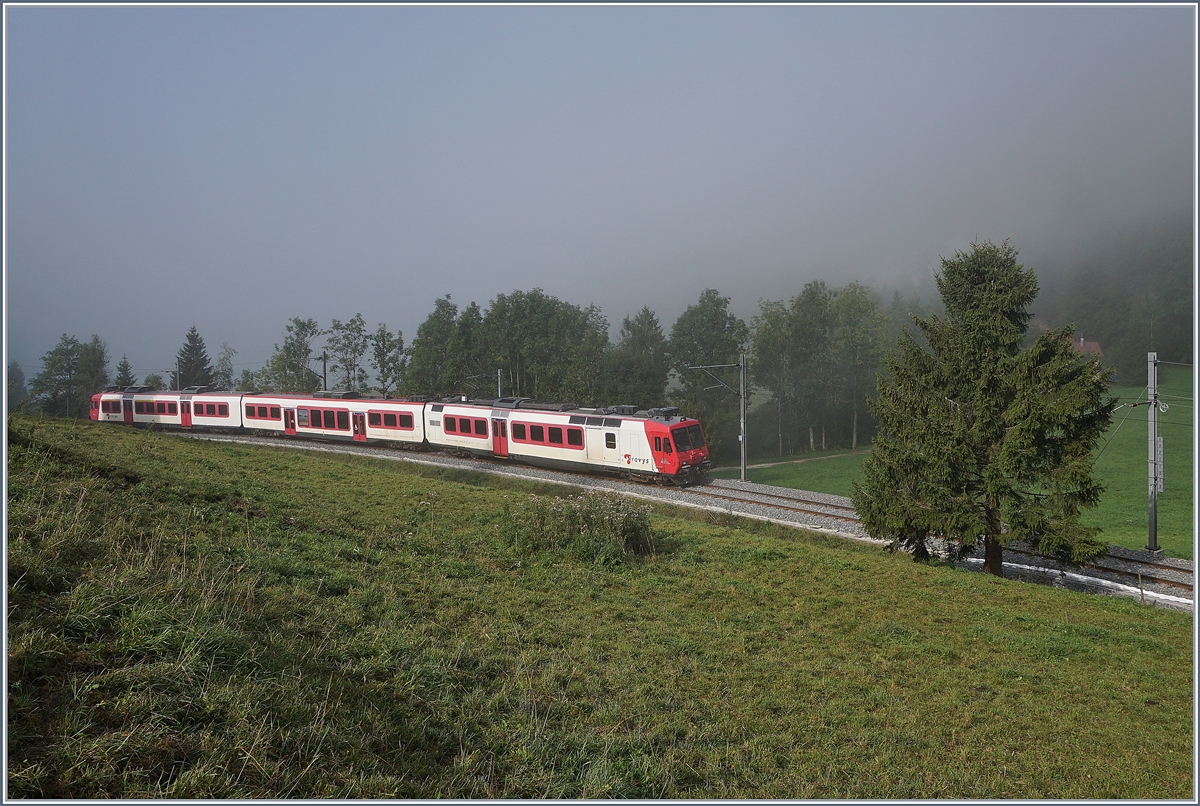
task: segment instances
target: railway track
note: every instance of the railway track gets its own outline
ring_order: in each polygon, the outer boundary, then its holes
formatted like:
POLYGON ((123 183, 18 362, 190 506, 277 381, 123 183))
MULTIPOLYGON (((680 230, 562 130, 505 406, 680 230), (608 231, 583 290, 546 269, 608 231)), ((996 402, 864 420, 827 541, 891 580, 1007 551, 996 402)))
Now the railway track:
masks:
MULTIPOLYGON (((586 476, 528 466, 386 448, 351 446, 339 443, 301 442, 279 438, 187 433, 187 437, 360 455, 523 478, 579 488, 605 489, 640 498, 763 520, 879 544, 886 542, 868 537, 848 498, 758 484, 716 479, 703 486, 685 488, 657 487, 605 476, 586 476)), ((1006 575, 1113 595, 1123 595, 1189 612, 1193 609, 1194 571, 1192 562, 1113 546, 1107 555, 1081 569, 1063 568, 1019 543, 1005 547, 1006 575)), ((966 564, 978 565, 979 559, 966 564)))

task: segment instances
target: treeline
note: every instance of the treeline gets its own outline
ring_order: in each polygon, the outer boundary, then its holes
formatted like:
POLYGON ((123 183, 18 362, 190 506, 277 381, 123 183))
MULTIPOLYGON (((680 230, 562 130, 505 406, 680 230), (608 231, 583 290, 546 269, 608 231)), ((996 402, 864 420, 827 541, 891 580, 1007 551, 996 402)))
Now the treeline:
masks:
MULTIPOLYGON (((110 377, 107 345, 96 335, 86 344, 66 335, 43 358, 43 369, 30 384, 33 403, 48 414, 86 417, 91 395, 110 384, 182 388, 199 385, 249 392, 309 393, 327 385, 367 394, 490 397, 502 395, 574 402, 582 406, 631 404, 646 408, 672 404, 703 421, 716 454, 737 454, 737 369, 691 369, 736 364, 742 351, 747 352, 753 389, 754 417, 755 453, 797 452, 857 444, 872 433, 864 405, 885 347, 918 309, 898 295, 885 310, 867 287, 855 284, 836 290, 814 281, 791 301, 760 301, 760 312, 748 325, 729 310, 730 298, 706 288, 666 332, 656 313, 647 307, 622 320, 615 343, 609 340, 609 322, 595 306, 580 307, 535 289, 498 295, 485 309, 473 302, 460 309, 448 295, 438 300, 408 346, 401 331, 392 332, 384 322, 370 330, 361 313, 323 328, 316 319, 296 317, 285 323, 283 338, 260 369, 234 372, 236 350, 223 343, 215 363, 195 326, 187 332, 169 377, 153 373, 139 380, 125 354, 110 377)), ((9 368, 10 383, 21 371, 15 364, 9 368)))

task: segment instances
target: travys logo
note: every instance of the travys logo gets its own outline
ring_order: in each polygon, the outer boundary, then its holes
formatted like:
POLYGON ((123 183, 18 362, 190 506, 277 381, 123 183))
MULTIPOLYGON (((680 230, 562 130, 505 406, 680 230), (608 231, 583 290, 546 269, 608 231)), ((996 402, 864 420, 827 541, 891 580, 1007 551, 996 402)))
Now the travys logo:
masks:
POLYGON ((631 462, 631 454, 625 454, 624 456, 625 460, 628 466, 631 462))

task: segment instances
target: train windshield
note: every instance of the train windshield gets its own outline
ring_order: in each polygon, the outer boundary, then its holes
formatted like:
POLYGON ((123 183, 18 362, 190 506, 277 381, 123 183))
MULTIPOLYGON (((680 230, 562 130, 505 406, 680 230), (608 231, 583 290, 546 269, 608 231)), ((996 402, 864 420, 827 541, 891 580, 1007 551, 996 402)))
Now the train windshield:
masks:
POLYGON ((688 427, 688 432, 691 438, 691 442, 693 449, 699 449, 704 447, 705 443, 701 428, 699 424, 695 424, 688 427))
POLYGON ((676 450, 681 451, 691 450, 692 446, 689 437, 687 428, 678 428, 671 431, 672 439, 675 445, 676 450))

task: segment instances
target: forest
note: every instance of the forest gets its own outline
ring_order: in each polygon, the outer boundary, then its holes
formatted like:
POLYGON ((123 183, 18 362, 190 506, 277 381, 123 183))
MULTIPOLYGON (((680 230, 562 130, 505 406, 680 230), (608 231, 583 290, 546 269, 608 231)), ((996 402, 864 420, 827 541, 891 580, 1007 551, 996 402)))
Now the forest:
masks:
MULTIPOLYGON (((181 388, 198 384, 243 391, 310 392, 325 386, 387 396, 418 395, 519 396, 589 405, 631 404, 648 407, 670 404, 703 421, 717 459, 728 459, 737 452, 737 369, 700 370, 693 367, 732 364, 746 354, 751 389, 748 452, 763 457, 869 444, 875 425, 867 409, 887 354, 905 329, 919 336, 912 319, 939 315, 937 298, 853 283, 838 287, 814 279, 787 300, 762 300, 748 323, 730 312, 731 298, 707 287, 668 329, 649 306, 622 320, 612 339, 609 321, 595 305, 581 306, 534 289, 499 294, 484 307, 474 300, 461 306, 448 295, 439 297, 409 342, 384 322, 371 329, 360 313, 325 325, 312 318, 294 317, 284 325, 281 341, 260 369, 234 372, 235 349, 222 342, 215 362, 194 325, 187 333, 168 379, 153 373, 139 380, 126 353, 110 374, 108 345, 97 334, 85 342, 67 334, 42 358, 42 368, 26 389, 24 372, 15 362, 8 366, 9 406, 26 405, 54 416, 85 416, 91 394, 111 384, 181 388)), ((1161 360, 1192 363, 1193 297, 1191 222, 1181 221, 1115 233, 1097 241, 1092 253, 1047 268, 1029 337, 1071 322, 1087 340, 1100 343, 1104 364, 1114 366, 1120 383, 1136 383, 1144 376, 1146 351, 1157 350, 1161 360)))

